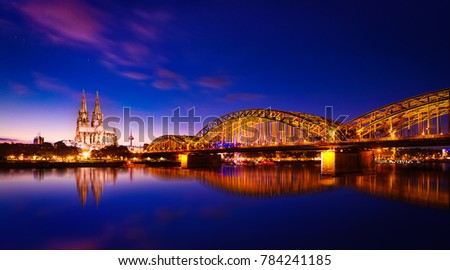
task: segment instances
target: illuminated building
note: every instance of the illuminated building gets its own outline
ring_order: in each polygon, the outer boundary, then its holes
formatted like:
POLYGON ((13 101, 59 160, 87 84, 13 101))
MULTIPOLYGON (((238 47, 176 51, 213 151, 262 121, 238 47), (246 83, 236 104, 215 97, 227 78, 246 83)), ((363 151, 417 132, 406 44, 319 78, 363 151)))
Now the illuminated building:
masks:
POLYGON ((34 138, 33 143, 34 144, 42 144, 44 143, 44 139, 41 135, 40 133, 34 138))
POLYGON ((75 141, 78 145, 85 146, 93 148, 100 148, 106 146, 113 145, 117 145, 117 137, 115 131, 105 130, 103 126, 103 115, 101 112, 99 99, 98 92, 96 94, 96 98, 94 110, 92 114, 92 122, 89 121, 89 114, 87 108, 85 94, 83 89, 82 96, 82 100, 80 109, 78 113, 75 141))

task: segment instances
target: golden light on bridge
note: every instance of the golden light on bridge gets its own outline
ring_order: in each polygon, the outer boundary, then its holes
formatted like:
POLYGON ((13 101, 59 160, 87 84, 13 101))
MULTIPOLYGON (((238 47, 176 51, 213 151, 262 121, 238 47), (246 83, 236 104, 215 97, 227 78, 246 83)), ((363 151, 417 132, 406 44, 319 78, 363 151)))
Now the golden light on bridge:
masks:
POLYGON ((179 159, 181 163, 181 168, 187 168, 188 166, 188 155, 186 154, 180 154, 179 157, 179 159))
POLYGON ((398 139, 400 145, 413 144, 402 139, 415 139, 422 140, 426 135, 431 143, 441 143, 442 139, 450 140, 450 89, 442 89, 394 102, 346 122, 338 124, 334 124, 320 116, 310 114, 270 109, 249 109, 236 111, 226 114, 207 124, 195 136, 181 135, 164 135, 154 140, 147 148, 147 152, 159 152, 202 149, 207 149, 251 147, 271 146, 282 147, 297 146, 309 144, 313 145, 331 142, 335 145, 344 144, 351 142, 386 141, 390 144, 398 139), (447 138, 435 138, 438 135, 447 138))
POLYGON ((331 175, 335 173, 335 166, 336 154, 334 150, 329 150, 327 151, 322 151, 321 154, 321 168, 323 173, 324 171, 324 174, 331 174, 331 175))

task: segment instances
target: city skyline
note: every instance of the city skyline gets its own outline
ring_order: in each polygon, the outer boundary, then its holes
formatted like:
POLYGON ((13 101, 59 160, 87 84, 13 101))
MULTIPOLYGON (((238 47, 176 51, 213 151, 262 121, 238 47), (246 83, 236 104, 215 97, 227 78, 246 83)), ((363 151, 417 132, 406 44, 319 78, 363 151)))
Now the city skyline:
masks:
MULTIPOLYGON (((323 115, 325 106, 333 105, 336 115, 347 114, 352 118, 394 101, 450 86, 449 67, 450 29, 446 28, 445 18, 449 16, 450 4, 437 1, 424 5, 418 2, 336 3, 331 2, 312 3, 260 1, 233 2, 225 1, 166 1, 162 3, 125 3, 113 2, 107 5, 81 1, 53 2, 23 1, 13 2, 1 1, 0 35, 2 39, 0 88, 2 95, 0 122, 0 137, 30 141, 40 131, 47 141, 53 142, 65 139, 74 139, 77 113, 82 89, 85 89, 90 111, 98 89, 101 97, 103 117, 122 116, 124 108, 130 108, 131 115, 143 118, 155 117, 157 125, 162 116, 170 116, 177 107, 183 116, 193 106, 200 117, 219 116, 236 110, 252 108, 269 108, 323 115)), ((124 144, 125 136, 118 142, 124 144)))

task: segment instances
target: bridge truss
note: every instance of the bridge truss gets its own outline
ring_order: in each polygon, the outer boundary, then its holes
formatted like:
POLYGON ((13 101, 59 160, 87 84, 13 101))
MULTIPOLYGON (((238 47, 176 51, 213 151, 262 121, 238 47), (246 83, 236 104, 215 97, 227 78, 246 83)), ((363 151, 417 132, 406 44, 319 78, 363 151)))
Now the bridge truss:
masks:
POLYGON ((449 132, 449 113, 450 109, 449 105, 450 89, 445 89, 416 96, 393 103, 372 111, 350 121, 341 127, 341 130, 348 139, 375 139, 405 137, 433 135, 442 135, 449 132))
POLYGON ((280 145, 286 145, 309 144, 319 142, 331 142, 335 143, 368 140, 393 140, 401 138, 439 136, 449 134, 450 124, 450 88, 416 96, 392 103, 372 111, 345 123, 338 123, 320 116, 305 113, 266 109, 252 109, 235 111, 222 116, 212 121, 205 126, 194 136, 172 135, 165 135, 156 139, 148 146, 147 151, 152 152, 189 150, 216 148, 253 147, 280 145))
POLYGON ((337 130, 337 125, 331 123, 331 120, 327 120, 322 117, 314 115, 297 112, 291 112, 268 109, 250 109, 237 111, 222 116, 207 124, 203 129, 199 131, 196 137, 200 138, 196 143, 196 147, 213 146, 229 144, 233 146, 257 146, 277 144, 293 144, 297 143, 318 141, 330 136, 330 130, 337 130))

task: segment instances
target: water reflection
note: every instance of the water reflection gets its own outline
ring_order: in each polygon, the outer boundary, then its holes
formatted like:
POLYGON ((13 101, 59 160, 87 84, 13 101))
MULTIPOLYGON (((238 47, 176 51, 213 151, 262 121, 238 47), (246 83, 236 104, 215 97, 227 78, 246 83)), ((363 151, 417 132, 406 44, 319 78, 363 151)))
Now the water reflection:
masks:
POLYGON ((377 174, 368 176, 350 176, 339 178, 339 184, 345 186, 351 187, 375 196, 381 196, 390 199, 398 200, 409 203, 422 205, 430 207, 445 208, 449 209, 450 203, 449 174, 449 164, 425 164, 409 165, 379 164, 377 170, 377 174))
POLYGON ((210 187, 223 191, 243 196, 262 197, 276 196, 317 192, 328 189, 335 185, 335 179, 321 179, 319 166, 304 165, 302 166, 238 166, 237 167, 225 166, 218 170, 181 170, 165 168, 146 168, 146 172, 157 176, 158 178, 167 180, 182 179, 192 179, 200 181, 210 187))
POLYGON ((220 171, 208 170, 179 170, 159 168, 148 168, 147 172, 168 180, 184 178, 190 178, 199 180, 210 186, 226 192, 247 196, 258 196, 262 197, 275 196, 281 196, 291 194, 299 194, 324 191, 332 188, 347 187, 376 196, 380 196, 386 198, 424 206, 450 209, 449 164, 422 164, 412 165, 380 164, 377 168, 377 173, 373 175, 356 175, 333 178, 321 178, 320 173, 320 167, 316 165, 286 166, 222 167, 220 171))
POLYGON ((96 206, 98 207, 104 184, 109 182, 110 183, 115 183, 117 179, 118 172, 116 168, 76 168, 75 171, 75 177, 77 188, 81 201, 83 208, 86 204, 89 191, 90 189, 94 195, 96 206))
MULTIPOLYGON (((325 191, 338 188, 349 188, 375 196, 431 207, 449 209, 450 205, 449 173, 450 169, 449 164, 408 165, 388 164, 378 165, 376 175, 358 175, 335 178, 321 178, 320 173, 320 166, 312 164, 294 166, 260 166, 238 167, 224 166, 220 169, 198 170, 186 170, 174 168, 135 168, 131 169, 119 168, 90 168, 46 169, 33 169, 31 173, 36 180, 43 181, 46 177, 75 179, 77 189, 82 206, 85 207, 90 193, 94 197, 97 208, 104 189, 104 184, 114 184, 120 175, 120 179, 127 178, 132 181, 134 176, 142 177, 146 180, 153 178, 166 181, 197 181, 213 189, 240 196, 263 197, 295 195, 325 191)), ((11 170, 0 172, 0 176, 6 176, 12 179, 30 174, 29 170, 11 170)))

